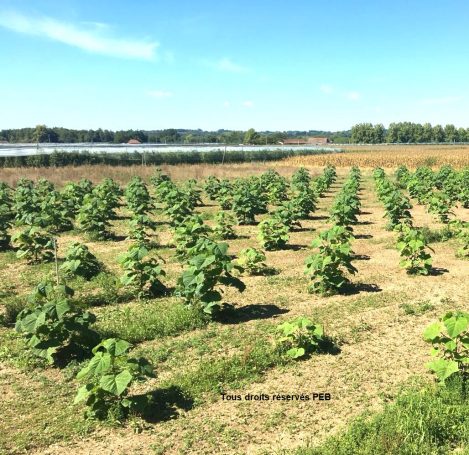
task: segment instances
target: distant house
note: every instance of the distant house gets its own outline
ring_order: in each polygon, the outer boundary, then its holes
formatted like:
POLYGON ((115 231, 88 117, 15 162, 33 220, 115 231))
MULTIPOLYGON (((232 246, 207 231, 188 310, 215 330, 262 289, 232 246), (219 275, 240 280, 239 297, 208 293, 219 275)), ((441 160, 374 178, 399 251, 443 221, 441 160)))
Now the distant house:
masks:
POLYGON ((303 145, 307 144, 307 142, 306 140, 302 138, 297 138, 299 139, 285 139, 282 141, 280 141, 280 144, 285 145, 303 145))
POLYGON ((330 141, 328 137, 307 137, 306 139, 304 138, 294 138, 286 139, 280 142, 283 145, 321 145, 330 143, 330 141))
POLYGON ((8 144, 9 142, 7 140, 1 139, 0 140, 0 144, 8 144))
POLYGON ((141 141, 137 139, 130 139, 127 143, 127 144, 136 145, 141 144, 141 141))
POLYGON ((323 144, 327 144, 331 142, 329 138, 327 137, 321 137, 317 136, 319 137, 309 137, 308 139, 308 143, 311 144, 316 144, 320 145, 323 144))

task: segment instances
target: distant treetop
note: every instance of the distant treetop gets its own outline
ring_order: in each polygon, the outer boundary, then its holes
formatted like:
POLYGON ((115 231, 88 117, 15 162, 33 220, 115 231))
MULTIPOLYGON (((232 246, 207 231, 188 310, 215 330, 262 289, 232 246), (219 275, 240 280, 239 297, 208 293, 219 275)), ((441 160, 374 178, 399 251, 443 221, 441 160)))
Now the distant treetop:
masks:
POLYGON ((469 129, 457 128, 453 125, 449 124, 444 127, 440 125, 433 126, 429 123, 422 124, 409 122, 390 123, 387 131, 382 124, 361 123, 353 126, 351 132, 351 142, 365 144, 392 143, 442 143, 469 142, 469 129))

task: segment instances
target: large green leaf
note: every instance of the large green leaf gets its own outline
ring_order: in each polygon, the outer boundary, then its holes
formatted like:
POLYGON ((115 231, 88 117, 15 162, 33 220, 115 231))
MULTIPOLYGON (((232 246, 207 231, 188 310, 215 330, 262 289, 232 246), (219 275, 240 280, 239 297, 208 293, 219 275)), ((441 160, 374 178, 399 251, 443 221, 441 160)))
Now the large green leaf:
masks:
POLYGON ((295 332, 295 325, 289 322, 285 322, 283 323, 277 327, 277 331, 278 330, 283 332, 285 336, 287 336, 295 332))
POLYGON ((425 330, 423 334, 423 337, 425 341, 430 342, 438 338, 443 328, 443 325, 439 322, 435 322, 428 326, 425 330))
POLYGON ((72 309, 69 303, 65 299, 61 299, 55 306, 55 310, 59 319, 62 319, 63 315, 70 311, 72 309))
POLYGON ((111 358, 110 354, 99 351, 95 355, 90 361, 88 365, 80 371, 77 375, 77 379, 87 376, 99 376, 106 372, 110 370, 111 364, 111 358))
POLYGON ((29 314, 19 321, 17 325, 17 331, 22 332, 35 333, 37 327, 45 323, 45 314, 41 312, 36 311, 33 313, 29 314))
POLYGON ((124 370, 117 375, 106 375, 101 378, 99 383, 102 389, 114 395, 119 396, 124 392, 132 380, 132 374, 128 370, 124 370))
POLYGON ((314 325, 314 329, 313 333, 318 337, 323 337, 324 333, 324 331, 322 325, 318 324, 315 327, 314 325))
POLYGON ((305 355, 305 349, 303 348, 292 348, 288 350, 286 354, 290 357, 294 359, 301 357, 305 355))
POLYGON ((449 360, 442 359, 438 359, 431 362, 427 363, 427 367, 431 370, 434 371, 440 381, 442 382, 450 376, 455 373, 459 370, 457 362, 449 360))
POLYGON ((211 302, 204 305, 203 310, 204 313, 207 314, 211 315, 216 312, 220 309, 220 304, 219 304, 215 302, 211 302))
POLYGON ((448 334, 451 338, 455 338, 467 329, 469 325, 469 319, 462 315, 456 314, 449 318, 444 320, 444 324, 447 330, 448 334))
POLYGON ((127 352, 131 346, 131 344, 124 340, 113 338, 109 338, 104 340, 99 344, 93 348, 93 353, 97 353, 102 347, 110 354, 114 356, 119 356, 127 352))
POLYGON ((148 250, 143 246, 141 246, 137 251, 137 258, 140 262, 148 253, 148 250))

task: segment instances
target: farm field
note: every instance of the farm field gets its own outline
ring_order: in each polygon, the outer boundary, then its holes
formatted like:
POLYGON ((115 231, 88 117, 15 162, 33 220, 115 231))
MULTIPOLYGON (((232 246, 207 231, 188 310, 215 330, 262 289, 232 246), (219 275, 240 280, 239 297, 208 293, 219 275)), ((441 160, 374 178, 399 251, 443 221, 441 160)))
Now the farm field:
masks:
POLYGON ((469 165, 469 146, 460 144, 450 145, 443 145, 439 144, 431 145, 404 144, 384 145, 373 144, 364 146, 350 145, 344 145, 343 148, 346 153, 338 153, 326 156, 303 156, 290 158, 284 161, 288 164, 307 166, 322 166, 329 164, 339 167, 356 166, 371 168, 378 166, 395 169, 401 165, 405 165, 410 168, 415 168, 419 166, 439 167, 443 165, 451 165, 459 168, 469 165))
MULTIPOLYGON (((300 165, 319 173, 323 167, 329 164, 339 168, 350 168, 355 165, 369 169, 379 166, 392 170, 404 164, 411 169, 421 166, 428 166, 434 169, 446 164, 450 164, 456 168, 461 168, 469 166, 469 145, 414 145, 371 145, 365 146, 341 145, 345 152, 295 157, 265 163, 259 162, 232 164, 196 164, 162 165, 158 166, 174 180, 180 181, 188 179, 205 179, 211 175, 221 178, 234 178, 260 174, 268 169, 274 169, 282 175, 290 177, 300 165)), ((154 166, 81 165, 38 168, 30 167, 19 168, 15 167, 0 168, 0 181, 14 186, 19 176, 34 180, 45 178, 58 186, 62 186, 71 180, 89 179, 95 183, 99 183, 103 177, 111 178, 120 184, 125 185, 133 176, 139 176, 146 180, 150 179, 154 171, 154 166)))
MULTIPOLYGON (((431 347, 421 336, 427 326, 449 311, 468 310, 467 224, 469 220, 467 173, 462 168, 468 165, 467 148, 440 150, 422 148, 406 161, 409 171, 394 172, 408 150, 404 148, 395 156, 388 150, 290 158, 277 163, 216 166, 162 166, 162 174, 151 167, 115 168, 106 166, 48 169, 0 169, 0 180, 13 188, 19 177, 36 180, 35 186, 23 181, 23 194, 2 187, 3 203, 19 218, 8 229, 1 253, 0 311, 3 315, 0 330, 0 453, 62 454, 219 453, 234 454, 287 453, 324 443, 332 435, 341 433, 358 415, 380 413, 404 388, 434 387, 435 377, 426 367, 431 347), (16 317, 37 285, 48 278, 53 288, 57 276, 76 292, 67 298, 78 309, 91 311, 97 319, 89 325, 101 338, 118 338, 130 342, 129 357, 145 357, 153 366, 156 377, 130 383, 129 395, 147 403, 143 411, 117 408, 115 398, 104 419, 84 419, 85 401, 73 402, 78 389, 86 382, 76 374, 88 364, 91 355, 69 359, 54 350, 49 366, 43 350, 26 346, 28 324, 23 323, 23 334, 13 330, 16 317), (403 257, 395 246, 400 232, 390 229, 385 209, 386 191, 390 188, 401 200, 410 200, 411 208, 402 207, 396 219, 403 236, 418 232, 405 226, 418 227, 424 243, 408 273, 400 264, 403 257), (304 351, 288 351, 295 343, 280 341, 278 325, 305 317, 325 331, 304 351), (70 272, 63 266, 74 242, 85 244, 101 265, 99 273, 89 280, 70 272), (305 259, 332 248, 335 241, 343 247, 335 269, 344 271, 328 280, 311 267, 305 275, 305 259), (51 244, 47 261, 35 261, 48 247, 27 254, 33 241, 17 235, 38 222, 42 233, 50 231, 57 240, 57 273, 51 244), (272 396, 316 393, 330 394, 331 400, 272 400, 272 396), (250 274, 242 252, 251 247, 266 253, 250 274), (94 221, 82 207, 101 203, 110 204, 108 215, 94 221), (88 177, 95 187, 85 186, 76 206, 67 202, 81 194, 63 185, 88 177), (196 288, 195 271, 199 266, 213 279, 210 286, 196 288), (222 262, 221 271, 194 259, 204 254, 222 262), (270 396, 269 400, 222 399, 249 394, 270 396), (136 243, 142 248, 137 256, 118 261, 136 243), (120 194, 114 184, 99 185, 104 178, 111 178, 123 188, 135 187, 120 194), (333 238, 311 247, 311 242, 326 231, 333 238), (213 292, 219 290, 226 307, 219 307, 213 292), (228 244, 227 252, 215 250, 216 241, 228 244), (61 193, 52 201, 53 187, 39 177, 49 180, 61 193), (431 253, 431 264, 422 256, 424 250, 431 253), (57 210, 41 210, 41 201, 57 210), (416 177, 412 180, 414 168, 423 165, 416 177), (68 207, 67 216, 55 216, 68 207), (265 211, 258 203, 265 196, 265 211), (235 219, 230 234, 230 214, 235 219), (440 167, 451 163, 456 170, 440 167), (148 260, 144 273, 140 264, 148 260), (373 169, 383 165, 383 173, 373 169)), ((63 298, 52 292, 27 303, 38 306, 63 298)), ((468 435, 462 435, 454 448, 468 450, 468 435)))

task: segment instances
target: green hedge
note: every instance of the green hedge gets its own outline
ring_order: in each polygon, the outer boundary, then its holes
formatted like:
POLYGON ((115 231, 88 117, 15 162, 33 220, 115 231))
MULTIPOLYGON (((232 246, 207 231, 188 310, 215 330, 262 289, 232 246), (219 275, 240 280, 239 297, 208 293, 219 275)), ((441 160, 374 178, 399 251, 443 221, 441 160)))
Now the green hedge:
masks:
MULTIPOLYGON (((192 164, 205 163, 209 164, 222 163, 224 152, 220 150, 203 152, 193 151, 175 152, 151 151, 143 153, 136 151, 132 153, 95 153, 87 151, 55 151, 49 154, 45 154, 26 156, 0 157, 0 167, 52 167, 90 165, 103 164, 117 166, 130 166, 142 163, 142 156, 146 164, 150 165, 173 164, 192 164)), ((239 150, 226 152, 224 160, 225 163, 236 163, 256 161, 272 161, 294 156, 333 153, 337 150, 311 150, 296 150, 239 150)))

